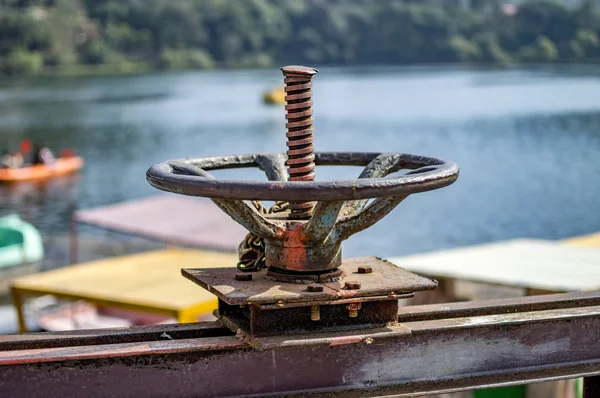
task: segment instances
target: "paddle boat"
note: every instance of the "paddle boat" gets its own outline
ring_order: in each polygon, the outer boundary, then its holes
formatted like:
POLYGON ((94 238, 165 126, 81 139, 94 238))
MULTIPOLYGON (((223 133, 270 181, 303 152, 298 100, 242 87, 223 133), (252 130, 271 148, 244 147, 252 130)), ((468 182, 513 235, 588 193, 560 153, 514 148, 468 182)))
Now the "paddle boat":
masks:
POLYGON ((84 163, 82 158, 67 151, 65 151, 56 159, 54 163, 48 165, 44 164, 34 165, 15 168, 6 168, 0 169, 0 182, 6 183, 26 181, 46 179, 73 173, 81 169, 84 163))
POLYGON ((42 238, 38 230, 30 224, 25 222, 16 214, 12 214, 4 217, 0 217, 0 296, 6 295, 10 284, 13 279, 38 272, 40 267, 40 263, 44 256, 44 252, 42 238))

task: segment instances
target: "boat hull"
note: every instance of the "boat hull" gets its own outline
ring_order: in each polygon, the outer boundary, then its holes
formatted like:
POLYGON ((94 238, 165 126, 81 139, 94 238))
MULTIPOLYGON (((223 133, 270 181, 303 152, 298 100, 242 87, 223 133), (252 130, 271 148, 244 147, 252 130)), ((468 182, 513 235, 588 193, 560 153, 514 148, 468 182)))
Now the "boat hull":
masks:
POLYGON ((0 183, 6 183, 46 179, 58 176, 70 174, 80 170, 83 166, 83 160, 81 157, 73 156, 74 157, 58 158, 54 164, 50 165, 38 165, 12 169, 0 169, 0 183))

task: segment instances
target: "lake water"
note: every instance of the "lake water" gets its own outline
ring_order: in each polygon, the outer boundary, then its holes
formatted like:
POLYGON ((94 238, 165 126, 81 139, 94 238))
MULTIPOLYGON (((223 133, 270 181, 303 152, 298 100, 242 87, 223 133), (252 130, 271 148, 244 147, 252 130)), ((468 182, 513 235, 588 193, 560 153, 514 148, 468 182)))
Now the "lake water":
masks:
MULTIPOLYGON (((571 67, 558 69, 510 70, 501 71, 458 69, 389 68, 323 69, 314 81, 316 144, 318 151, 391 151, 428 155, 454 160, 461 166, 461 176, 455 184, 443 190, 411 196, 378 225, 350 239, 345 246, 345 256, 405 254, 521 237, 557 239, 600 230, 600 69, 571 67)), ((54 150, 73 146, 87 161, 81 175, 40 184, 26 184, 0 187, 0 214, 18 212, 46 233, 66 232, 70 214, 76 209, 109 204, 159 193, 147 184, 144 174, 150 165, 167 159, 206 155, 285 150, 284 109, 262 104, 260 94, 282 82, 279 70, 227 71, 132 76, 40 79, 31 81, 5 80, 0 82, 0 134, 3 146, 16 148, 24 136, 43 141, 54 150)), ((317 180, 358 176, 359 169, 321 169, 317 169, 317 180)), ((219 176, 237 176, 250 179, 263 178, 259 171, 238 170, 219 176)))

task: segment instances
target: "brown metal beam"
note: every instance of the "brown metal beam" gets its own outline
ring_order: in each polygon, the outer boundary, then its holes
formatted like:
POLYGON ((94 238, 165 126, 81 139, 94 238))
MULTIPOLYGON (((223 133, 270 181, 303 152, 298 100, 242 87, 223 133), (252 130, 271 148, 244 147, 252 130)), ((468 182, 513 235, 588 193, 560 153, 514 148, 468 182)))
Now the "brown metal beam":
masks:
MULTIPOLYGON (((0 338, 0 384, 3 397, 108 396, 149 397, 177 396, 182 397, 315 395, 330 396, 335 393, 354 396, 374 396, 389 395, 412 396, 494 386, 532 383, 600 374, 600 346, 597 342, 600 328, 600 305, 573 306, 593 302, 599 293, 579 295, 562 295, 548 296, 546 310, 538 297, 517 299, 514 304, 530 310, 506 313, 510 300, 487 301, 478 312, 476 303, 453 304, 453 311, 468 310, 477 315, 458 317, 433 316, 428 320, 404 322, 400 326, 355 332, 337 332, 258 338, 261 347, 272 347, 259 351, 213 324, 179 325, 124 329, 116 331, 77 331, 59 334, 12 336, 0 338)), ((417 312, 427 312, 425 308, 419 307, 417 312)))
POLYGON ((443 319, 496 314, 507 314, 519 312, 527 312, 553 309, 595 306, 600 305, 600 292, 576 292, 575 293, 540 295, 523 298, 524 297, 451 303, 446 303, 401 307, 398 314, 400 322, 411 322, 424 320, 443 319))

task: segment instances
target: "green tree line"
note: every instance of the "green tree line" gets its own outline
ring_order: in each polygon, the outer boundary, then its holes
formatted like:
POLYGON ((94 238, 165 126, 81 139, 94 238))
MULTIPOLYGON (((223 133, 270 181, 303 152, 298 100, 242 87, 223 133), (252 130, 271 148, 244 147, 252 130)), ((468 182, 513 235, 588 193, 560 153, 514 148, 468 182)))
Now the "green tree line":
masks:
POLYGON ((0 72, 7 74, 70 73, 97 70, 128 72, 147 69, 164 69, 265 67, 287 63, 324 64, 382 64, 453 63, 494 64, 564 62, 593 62, 600 59, 600 17, 593 0, 583 1, 579 7, 569 7, 559 1, 541 0, 521 1, 517 9, 509 9, 498 0, 472 0, 468 8, 460 1, 406 0, 60 0, 0 0, 0 72))

